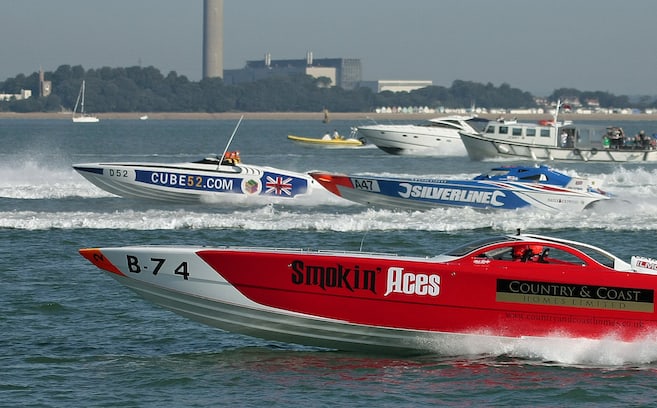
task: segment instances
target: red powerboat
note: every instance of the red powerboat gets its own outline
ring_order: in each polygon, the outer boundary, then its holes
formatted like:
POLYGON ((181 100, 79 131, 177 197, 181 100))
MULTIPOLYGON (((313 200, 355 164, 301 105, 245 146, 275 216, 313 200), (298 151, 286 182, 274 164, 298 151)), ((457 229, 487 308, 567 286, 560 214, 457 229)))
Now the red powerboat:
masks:
POLYGON ((140 246, 80 249, 83 256, 117 280, 152 302, 185 316, 222 329, 266 339, 344 350, 381 353, 410 354, 435 352, 441 342, 458 341, 466 337, 507 338, 562 338, 611 339, 624 342, 652 339, 656 332, 655 293, 657 286, 657 260, 636 256, 628 263, 602 249, 584 243, 537 235, 518 234, 489 237, 457 248, 435 257, 413 257, 376 253, 239 247, 190 247, 140 246))

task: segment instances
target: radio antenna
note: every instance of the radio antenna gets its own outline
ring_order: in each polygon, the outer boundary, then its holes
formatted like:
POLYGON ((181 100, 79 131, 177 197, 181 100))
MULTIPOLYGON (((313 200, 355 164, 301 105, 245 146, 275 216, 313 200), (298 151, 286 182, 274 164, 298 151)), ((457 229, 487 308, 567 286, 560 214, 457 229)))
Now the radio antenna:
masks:
POLYGON ((244 116, 245 115, 242 115, 239 120, 234 129, 227 144, 222 154, 219 159, 219 164, 220 162, 220 165, 223 160, 236 133, 239 127, 244 116))
POLYGON ((364 243, 364 240, 366 236, 368 231, 365 231, 365 232, 361 240, 360 245, 359 252, 362 252, 364 243))

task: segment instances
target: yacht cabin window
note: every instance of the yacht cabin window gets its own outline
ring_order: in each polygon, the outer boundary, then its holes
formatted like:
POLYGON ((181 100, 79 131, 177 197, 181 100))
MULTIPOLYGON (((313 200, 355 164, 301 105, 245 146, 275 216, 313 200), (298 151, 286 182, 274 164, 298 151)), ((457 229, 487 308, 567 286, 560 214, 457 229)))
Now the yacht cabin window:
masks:
POLYGON ((508 126, 500 126, 499 129, 498 133, 501 134, 508 134, 508 126))
POLYGON ((532 137, 536 136, 536 129, 532 128, 527 128, 526 131, 526 136, 532 137))
POLYGON ((513 127, 515 128, 512 128, 512 135, 515 136, 521 136, 522 134, 522 128, 517 127, 513 127))
POLYGON ((550 137, 550 129, 548 128, 543 128, 545 129, 541 129, 540 134, 541 137, 550 137))

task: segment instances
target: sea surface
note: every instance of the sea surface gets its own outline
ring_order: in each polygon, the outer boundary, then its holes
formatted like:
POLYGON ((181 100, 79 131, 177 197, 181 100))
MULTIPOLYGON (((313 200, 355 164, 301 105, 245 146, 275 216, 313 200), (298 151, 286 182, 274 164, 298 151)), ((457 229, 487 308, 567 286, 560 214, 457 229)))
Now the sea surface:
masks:
MULTIPOLYGON (((657 257, 657 164, 611 164, 557 163, 552 166, 569 174, 599 178, 604 188, 624 201, 593 212, 551 214, 532 210, 486 213, 463 209, 440 209, 424 212, 385 211, 350 203, 320 190, 303 199, 282 204, 206 203, 190 205, 156 203, 118 198, 95 187, 72 170, 73 163, 104 161, 190 161, 223 151, 237 121, 221 120, 104 120, 97 124, 72 124, 69 119, 17 120, 0 120, 0 393, 0 407, 101 407, 328 406, 396 407, 401 406, 654 406, 657 393, 657 341, 628 345, 609 342, 519 342, 512 345, 488 341, 440 354, 411 358, 347 353, 271 342, 206 327, 148 303, 97 269, 77 253, 79 248, 138 244, 275 246, 372 251, 424 256, 437 254, 484 235, 523 231, 578 240, 598 245, 628 260, 633 254, 657 257)), ((325 149, 301 147, 285 139, 287 134, 315 137, 337 128, 342 134, 361 123, 250 119, 247 114, 230 147, 240 151, 243 162, 300 171, 321 170, 349 173, 457 178, 472 177, 506 161, 472 162, 466 157, 391 156, 372 146, 356 149, 325 149)), ((657 131, 657 123, 634 121, 619 124, 629 133, 657 131)))

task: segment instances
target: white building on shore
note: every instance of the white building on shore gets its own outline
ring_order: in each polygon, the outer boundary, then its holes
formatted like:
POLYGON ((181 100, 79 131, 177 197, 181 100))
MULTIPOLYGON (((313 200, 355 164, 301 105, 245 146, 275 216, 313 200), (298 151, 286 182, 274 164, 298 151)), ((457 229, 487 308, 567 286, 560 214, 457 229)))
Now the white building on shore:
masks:
POLYGON ((15 100, 20 100, 29 99, 32 95, 32 91, 28 89, 21 89, 21 92, 18 94, 10 94, 0 93, 0 100, 6 101, 15 100))

